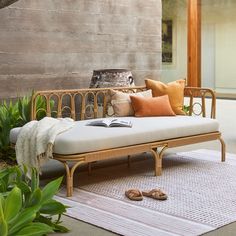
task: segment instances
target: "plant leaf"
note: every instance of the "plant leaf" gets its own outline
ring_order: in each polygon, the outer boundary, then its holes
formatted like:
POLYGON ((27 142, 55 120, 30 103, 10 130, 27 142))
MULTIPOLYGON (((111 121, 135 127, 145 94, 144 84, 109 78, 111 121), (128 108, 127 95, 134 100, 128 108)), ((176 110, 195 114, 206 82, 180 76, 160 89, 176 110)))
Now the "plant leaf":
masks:
POLYGON ((8 230, 7 222, 2 218, 0 216, 0 235, 3 236, 7 236, 8 230))
POLYGON ((24 227, 15 234, 14 236, 40 236, 48 233, 52 233, 54 232, 51 227, 46 224, 41 223, 37 222, 34 222, 24 227))
POLYGON ((27 193, 31 193, 31 189, 30 188, 25 182, 22 181, 17 183, 17 187, 21 189, 22 193, 26 194, 27 193))
POLYGON ((9 175, 9 173, 8 168, 7 168, 0 170, 0 179, 1 179, 7 175, 9 175))
POLYGON ((42 193, 40 189, 38 187, 30 196, 27 206, 28 207, 34 206, 39 204, 41 201, 42 197, 42 193))
POLYGON ((40 209, 40 213, 51 215, 53 215, 62 214, 66 212, 66 206, 61 203, 56 201, 57 200, 51 200, 49 201, 44 204, 43 205, 40 209))
POLYGON ((37 170, 35 169, 37 168, 32 168, 31 173, 31 188, 32 192, 37 188, 39 187, 39 175, 37 170))
POLYGON ((58 224, 54 224, 54 231, 58 232, 65 233, 69 232, 70 230, 64 226, 58 224))
POLYGON ((63 177, 61 177, 49 183, 43 188, 42 193, 42 204, 46 203, 49 200, 55 195, 59 188, 62 181, 63 177))
POLYGON ((15 235, 16 231, 17 232, 26 225, 30 223, 34 220, 36 216, 36 212, 39 210, 39 206, 37 206, 33 207, 27 208, 23 210, 10 222, 9 227, 9 236, 12 235, 16 236, 15 235))
POLYGON ((16 175, 16 182, 20 182, 22 179, 22 170, 18 167, 20 166, 15 166, 14 169, 13 173, 17 174, 16 175))
POLYGON ((0 196, 0 219, 4 219, 5 220, 4 214, 4 210, 5 200, 1 194, 0 196))
POLYGON ((44 216, 42 215, 40 215, 37 219, 38 222, 44 223, 48 225, 52 228, 53 228, 54 231, 64 233, 71 231, 69 229, 63 226, 62 226, 58 224, 62 222, 52 222, 52 219, 44 216))
POLYGON ((14 187, 10 193, 8 195, 6 199, 5 204, 4 211, 5 219, 7 222, 9 221, 17 215, 20 210, 22 206, 22 195, 21 191, 18 187, 14 187))

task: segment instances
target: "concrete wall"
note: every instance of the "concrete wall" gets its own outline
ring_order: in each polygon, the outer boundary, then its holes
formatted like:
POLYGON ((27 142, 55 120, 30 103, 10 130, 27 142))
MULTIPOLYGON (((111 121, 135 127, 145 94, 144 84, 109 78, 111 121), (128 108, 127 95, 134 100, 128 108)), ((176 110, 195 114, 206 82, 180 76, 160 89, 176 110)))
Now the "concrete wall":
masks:
POLYGON ((136 84, 143 84, 144 75, 150 75, 154 78, 159 78, 161 57, 161 0, 55 0, 21 0, 7 8, 0 10, 0 98, 16 97, 32 90, 74 88, 88 87, 93 69, 118 68, 132 69, 136 84))

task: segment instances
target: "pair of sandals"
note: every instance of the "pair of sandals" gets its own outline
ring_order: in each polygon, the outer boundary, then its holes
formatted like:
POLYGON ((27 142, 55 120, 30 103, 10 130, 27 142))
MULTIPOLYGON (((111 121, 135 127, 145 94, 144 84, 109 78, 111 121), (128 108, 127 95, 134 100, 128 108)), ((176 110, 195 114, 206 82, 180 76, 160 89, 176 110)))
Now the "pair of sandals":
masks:
POLYGON ((149 197, 158 200, 166 200, 167 198, 167 194, 165 193, 160 189, 153 189, 150 191, 141 191, 138 189, 130 189, 126 191, 125 192, 126 197, 130 199, 131 200, 135 201, 139 201, 143 200, 143 196, 149 197))

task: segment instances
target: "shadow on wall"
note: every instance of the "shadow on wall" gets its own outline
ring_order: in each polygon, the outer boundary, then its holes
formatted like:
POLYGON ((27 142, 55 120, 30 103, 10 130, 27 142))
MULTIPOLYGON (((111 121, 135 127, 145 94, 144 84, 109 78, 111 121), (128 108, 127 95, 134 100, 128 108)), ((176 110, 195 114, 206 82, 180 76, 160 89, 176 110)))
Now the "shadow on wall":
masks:
POLYGON ((0 9, 8 6, 20 0, 0 0, 0 9))

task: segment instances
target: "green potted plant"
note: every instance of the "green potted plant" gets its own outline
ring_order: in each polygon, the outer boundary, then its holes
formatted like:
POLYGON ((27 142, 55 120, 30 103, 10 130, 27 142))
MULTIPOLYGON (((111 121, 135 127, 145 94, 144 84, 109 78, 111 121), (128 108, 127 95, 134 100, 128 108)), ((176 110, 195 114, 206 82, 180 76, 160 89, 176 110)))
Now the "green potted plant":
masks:
POLYGON ((65 213, 67 207, 53 198, 53 196, 57 193, 63 178, 59 178, 48 183, 45 187, 41 188, 39 185, 39 176, 36 169, 31 169, 31 180, 26 175, 27 170, 24 166, 24 171, 21 170, 19 166, 14 166, 12 167, 8 167, 0 171, 0 236, 15 236, 19 235, 39 236, 54 232, 68 232, 67 228, 61 225, 60 216, 65 213))

